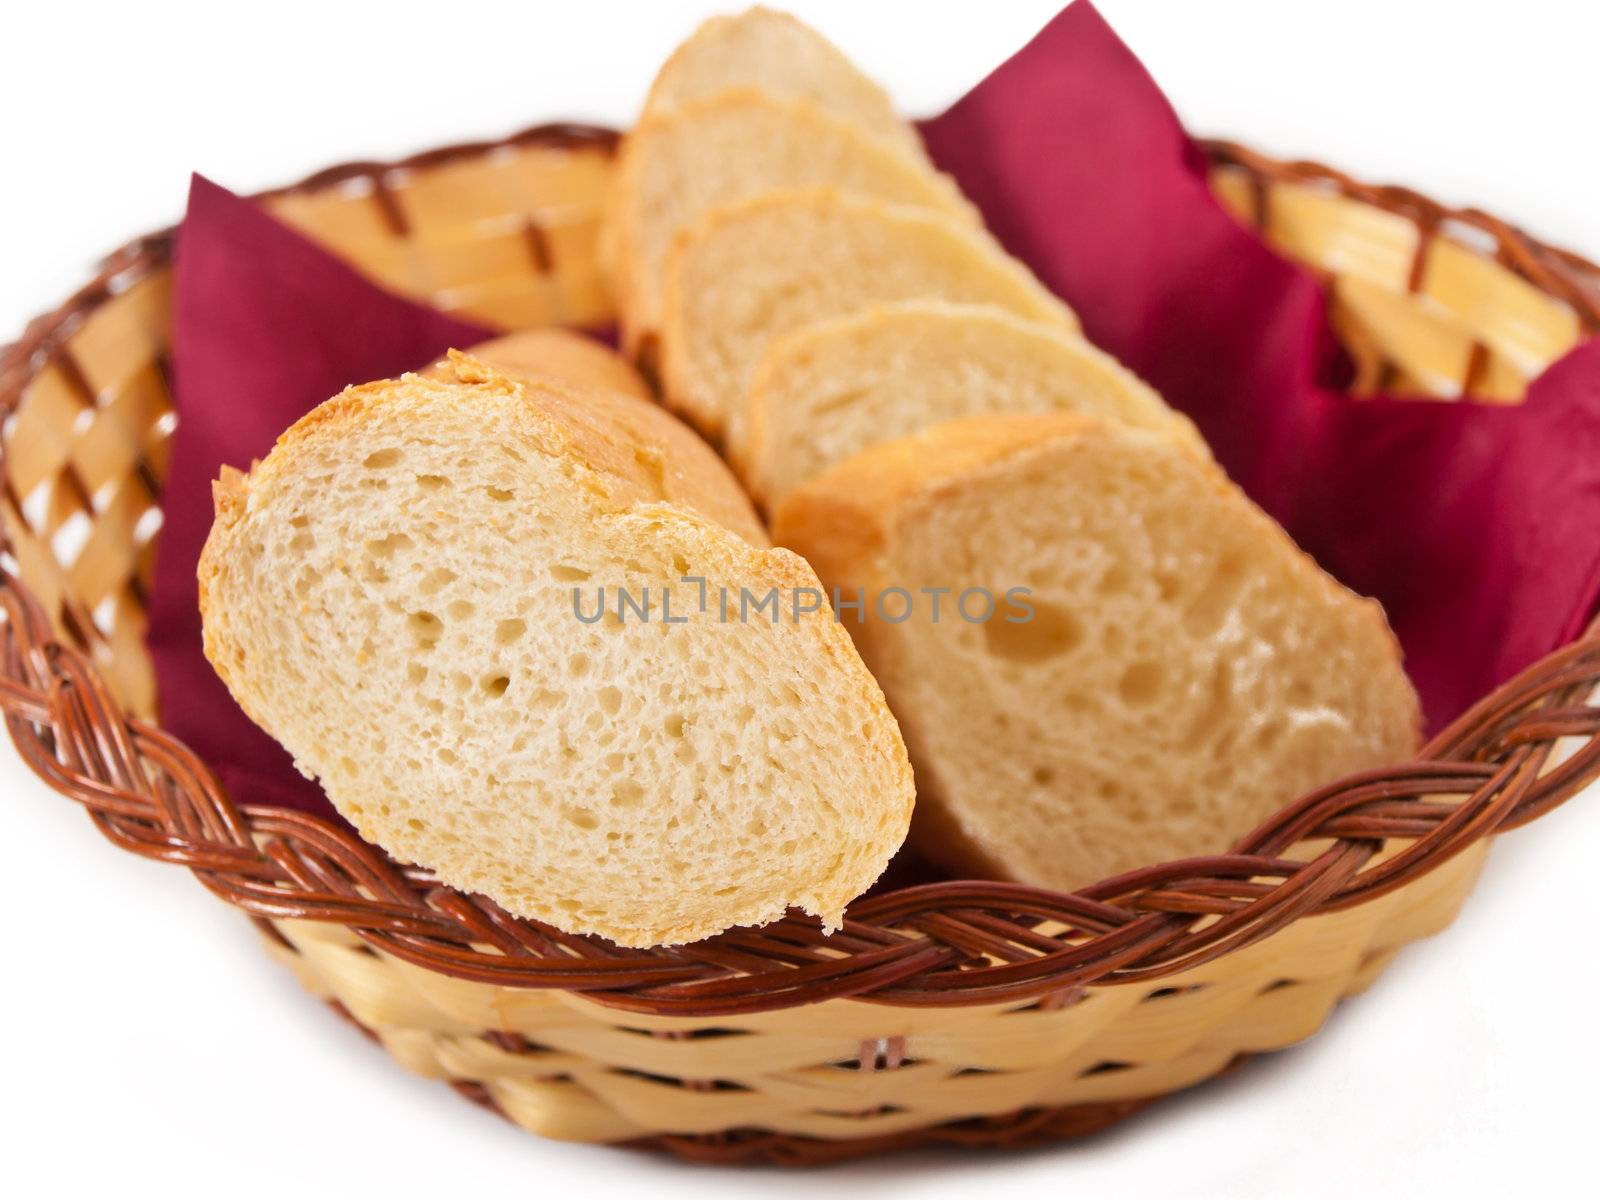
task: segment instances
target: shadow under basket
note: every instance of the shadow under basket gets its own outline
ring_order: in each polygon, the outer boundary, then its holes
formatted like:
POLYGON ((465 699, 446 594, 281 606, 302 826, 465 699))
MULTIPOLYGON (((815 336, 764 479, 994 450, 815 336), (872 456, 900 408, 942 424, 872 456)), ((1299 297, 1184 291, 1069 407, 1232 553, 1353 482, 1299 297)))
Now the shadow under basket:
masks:
MULTIPOLYGON (((172 416, 167 381, 171 236, 157 233, 115 253, 88 287, 34 324, 0 359, 0 514, 5 528, 0 703, 22 758, 124 850, 188 867, 207 888, 252 916, 272 954, 403 1063, 546 1137, 653 1145, 696 1160, 814 1163, 927 1142, 1005 1145, 1096 1131, 1251 1054, 1286 1046, 1316 1031, 1340 999, 1366 987, 1405 944, 1447 926, 1473 885, 1492 836, 1548 812, 1600 773, 1600 635, 1594 629, 1487 698, 1406 764, 1351 777, 1295 802, 1232 854, 1160 865, 1070 895, 990 882, 939 882, 878 894, 853 905, 843 933, 824 940, 815 922, 796 918, 684 947, 632 952, 523 921, 395 863, 336 824, 303 814, 232 806, 203 762, 159 728, 143 619, 172 416)), ((1217 195, 1273 245, 1326 278, 1336 326, 1358 364, 1357 387, 1518 401, 1528 380, 1599 325, 1595 268, 1479 212, 1449 212, 1404 189, 1366 187, 1311 163, 1276 164, 1230 144, 1210 143, 1217 195)), ((264 198, 277 215, 392 289, 491 324, 598 324, 611 316, 594 257, 598 211, 616 137, 605 130, 560 125, 403 161, 337 168, 264 198)))

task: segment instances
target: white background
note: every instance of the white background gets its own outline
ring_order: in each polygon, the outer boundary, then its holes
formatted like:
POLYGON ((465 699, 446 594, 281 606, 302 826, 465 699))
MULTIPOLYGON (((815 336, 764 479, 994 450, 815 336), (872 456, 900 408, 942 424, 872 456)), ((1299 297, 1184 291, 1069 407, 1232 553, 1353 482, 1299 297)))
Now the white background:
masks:
MULTIPOLYGON (((1600 841, 1600 794, 1505 839, 1456 928, 1407 952, 1373 991, 1343 1008, 1319 1038, 1164 1106, 1094 1142, 1000 1157, 930 1153, 807 1174, 691 1168, 637 1153, 538 1142, 399 1068, 327 1013, 259 951, 247 926, 182 872, 115 852, 69 804, 28 777, 8 745, 0 745, 7 897, 0 995, 0 1187, 13 1194, 338 1195, 387 1187, 460 1196, 542 1195, 575 1186, 586 1196, 978 1195, 999 1189, 1093 1196, 1468 1196, 1584 1190, 1593 1165, 1599 891, 1592 884, 1600 841)), ((177 216, 193 168, 241 191, 283 182, 336 160, 397 154, 559 117, 627 121, 659 59, 715 4, 693 3, 274 3, 24 4, 9 9, 0 82, 0 341, 82 281, 92 256, 177 216)), ((1102 0, 1102 10, 1160 80, 1194 132, 1227 134, 1279 153, 1315 155, 1373 180, 1394 180, 1509 216, 1545 237, 1600 258, 1600 160, 1592 133, 1600 10, 1585 2, 1464 3, 1102 0)), ((1052 16, 1057 0, 999 3, 794 3, 915 113, 938 111, 1052 16)))

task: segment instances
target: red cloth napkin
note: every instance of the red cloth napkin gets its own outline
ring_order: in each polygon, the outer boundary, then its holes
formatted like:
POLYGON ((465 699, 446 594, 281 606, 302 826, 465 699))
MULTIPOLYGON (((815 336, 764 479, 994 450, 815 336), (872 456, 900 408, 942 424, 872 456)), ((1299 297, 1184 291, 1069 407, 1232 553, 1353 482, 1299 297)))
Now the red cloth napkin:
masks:
MULTIPOLYGON (((1204 161, 1149 76, 1088 3, 1080 0, 945 115, 923 126, 930 152, 979 205, 999 238, 1080 312, 1090 337, 1137 371, 1198 422, 1231 475, 1337 577, 1384 602, 1435 728, 1517 670, 1576 635, 1600 597, 1600 341, 1581 346, 1535 381, 1524 405, 1512 408, 1390 398, 1352 400, 1338 391, 1345 367, 1312 277, 1277 256, 1220 209, 1206 186, 1204 161)), ((174 323, 175 400, 180 418, 167 482, 149 631, 165 724, 215 767, 237 801, 328 810, 319 790, 295 774, 286 755, 239 712, 200 654, 193 570, 211 518, 210 482, 223 462, 245 467, 295 418, 348 383, 389 376, 487 334, 382 292, 247 202, 197 178, 178 245, 174 323)))
POLYGON ((1169 402, 1194 417, 1231 476, 1337 578, 1384 603, 1433 729, 1450 720, 1497 684, 1578 634, 1600 600, 1600 340, 1580 345, 1533 383, 1524 404, 1514 408, 1389 397, 1353 399, 1339 392, 1346 364, 1329 330, 1320 289, 1309 274, 1280 258, 1221 208, 1208 191, 1205 162, 1154 82, 1087 0, 1079 0, 947 113, 922 127, 931 155, 977 203, 1000 240, 1078 311, 1089 337, 1152 383, 1169 402))
POLYGON ((287 753, 243 714, 202 655, 195 568, 212 520, 211 484, 224 463, 243 469, 269 451, 279 434, 306 412, 348 385, 383 378, 424 365, 450 348, 468 346, 491 335, 488 331, 385 292, 245 199, 196 175, 177 240, 173 310, 173 397, 178 416, 163 493, 164 521, 157 547, 147 640, 154 661, 163 724, 211 765, 236 802, 329 812, 322 790, 296 772, 287 753))

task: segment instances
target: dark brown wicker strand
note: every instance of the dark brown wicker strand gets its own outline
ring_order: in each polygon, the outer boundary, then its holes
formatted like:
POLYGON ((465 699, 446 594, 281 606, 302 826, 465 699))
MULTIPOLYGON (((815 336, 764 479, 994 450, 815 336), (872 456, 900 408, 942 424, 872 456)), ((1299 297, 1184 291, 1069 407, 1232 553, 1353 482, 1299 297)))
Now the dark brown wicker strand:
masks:
MULTIPOLYGON (((1537 663, 1463 716, 1411 762, 1341 780, 1292 804, 1226 854, 1152 866, 1068 895, 1011 884, 959 880, 904 889, 857 902, 841 935, 824 939, 815 923, 795 917, 761 930, 739 930, 690 946, 634 953, 513 918, 485 899, 451 892, 419 870, 400 868, 338 825, 303 814, 232 806, 207 767, 162 730, 124 715, 85 653, 60 639, 22 581, 10 569, 0 581, 0 707, 23 760, 50 786, 82 804, 108 839, 141 855, 186 866, 214 893, 259 919, 293 918, 346 924, 375 949, 442 974, 504 986, 577 990, 617 1008, 652 1014, 702 1017, 757 1012, 848 996, 905 1006, 1041 1001, 1092 983, 1116 984, 1164 978, 1255 942, 1303 917, 1370 900, 1417 878, 1487 836, 1519 825, 1560 804, 1600 772, 1600 711, 1586 701, 1600 679, 1600 631, 1537 663), (1293 857, 1296 845, 1319 837, 1333 840, 1309 860, 1293 857), (1561 739, 1577 739, 1577 750, 1557 767, 1550 760, 1561 739), (1377 858, 1390 838, 1409 841, 1395 856, 1377 858)), ((1241 166, 1259 179, 1314 180, 1409 217, 1430 233, 1455 220, 1490 233, 1504 265, 1574 306, 1586 330, 1600 329, 1595 267, 1474 210, 1446 210, 1405 189, 1368 187, 1313 163, 1277 164, 1229 143, 1209 143, 1213 159, 1241 166)), ((168 261, 172 238, 165 232, 134 242, 108 258, 94 281, 0 355, 0 415, 13 410, 23 388, 99 304, 168 261)), ((1105 1124, 1142 1101, 1090 1113, 1035 1113, 930 1132, 944 1141, 1015 1141, 1054 1123, 1105 1124)), ((730 1135, 689 1140, 694 1157, 817 1159, 798 1139, 730 1135)), ((318 173, 295 188, 315 188, 432 164, 494 149, 476 142, 390 164, 361 162, 318 173)), ((586 126, 533 129, 510 140, 610 145, 615 135, 586 126)))

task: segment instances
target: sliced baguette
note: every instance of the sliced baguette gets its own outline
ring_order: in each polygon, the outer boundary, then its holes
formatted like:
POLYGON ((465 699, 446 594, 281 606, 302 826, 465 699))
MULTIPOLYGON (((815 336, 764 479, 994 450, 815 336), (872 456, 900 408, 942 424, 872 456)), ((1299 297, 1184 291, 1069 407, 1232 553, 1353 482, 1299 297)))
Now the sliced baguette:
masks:
POLYGON ((645 114, 667 112, 732 88, 756 87, 780 98, 808 100, 838 117, 859 124, 868 134, 919 156, 925 155, 919 136, 897 113, 883 90, 858 70, 836 46, 791 14, 757 6, 737 15, 714 17, 704 22, 665 62, 651 86, 644 107, 645 114))
MULTIPOLYGON (((594 389, 628 395, 654 403, 654 395, 645 379, 629 361, 594 339, 565 329, 550 327, 516 331, 471 346, 471 356, 504 373, 579 391, 594 389)), ((454 368, 447 356, 419 372, 428 378, 453 380, 454 368)))
POLYGON ((463 356, 453 383, 410 377, 348 389, 295 424, 248 477, 232 471, 217 486, 217 517, 199 568, 206 654, 246 712, 284 745, 360 832, 401 860, 424 864, 452 886, 485 894, 515 913, 631 946, 679 943, 775 918, 794 905, 837 927, 844 904, 871 884, 905 836, 911 804, 910 772, 893 720, 845 634, 826 611, 780 621, 721 622, 715 601, 702 613, 682 575, 704 576, 707 588, 815 588, 815 576, 796 555, 754 544, 704 515, 727 507, 732 480, 633 421, 643 403, 513 380, 463 356), (655 596, 655 620, 634 620, 609 593, 616 584, 655 596), (605 585, 605 620, 579 621, 605 585), (672 585, 674 622, 660 619, 662 586, 672 585))
POLYGON ((730 421, 740 421, 753 370, 771 342, 813 323, 841 316, 876 303, 922 298, 993 304, 1019 315, 1076 331, 1076 317, 1020 264, 1007 257, 987 233, 944 215, 827 188, 770 195, 713 211, 676 238, 667 258, 661 344, 661 371, 665 399, 711 437, 722 438, 730 421))
MULTIPOLYGON (((777 511, 775 538, 806 555, 829 587, 867 589, 868 619, 846 622, 898 715, 915 766, 919 795, 912 838, 923 853, 961 869, 1065 890, 1171 858, 1222 851, 1284 803, 1343 774, 1405 757, 1417 747, 1420 709, 1380 607, 1333 582, 1191 444, 1100 418, 1054 414, 970 417, 868 450, 790 494, 777 511), (869 597, 888 586, 908 589, 921 606, 898 625, 875 614, 869 597), (997 605, 992 620, 969 623, 954 606, 967 588, 988 588, 997 605), (949 588, 937 623, 922 588, 949 588)), ((966 611, 981 618, 982 597, 973 596, 966 611)))
POLYGON ((951 180, 896 147, 871 138, 855 123, 830 114, 809 101, 779 99, 759 90, 741 89, 694 101, 665 113, 647 114, 624 140, 610 194, 601 247, 623 317, 623 343, 630 353, 639 353, 660 324, 662 264, 672 237, 712 208, 772 192, 827 185, 904 204, 931 208, 978 226, 980 219, 951 180))
POLYGON ((1137 426, 1162 431, 1204 449, 1198 430, 1134 374, 1076 334, 989 306, 915 300, 875 307, 809 326, 771 344, 755 370, 746 403, 741 442, 728 447, 757 501, 769 510, 795 487, 875 443, 899 438, 954 418, 993 412, 1079 411, 1109 416, 1137 426))

